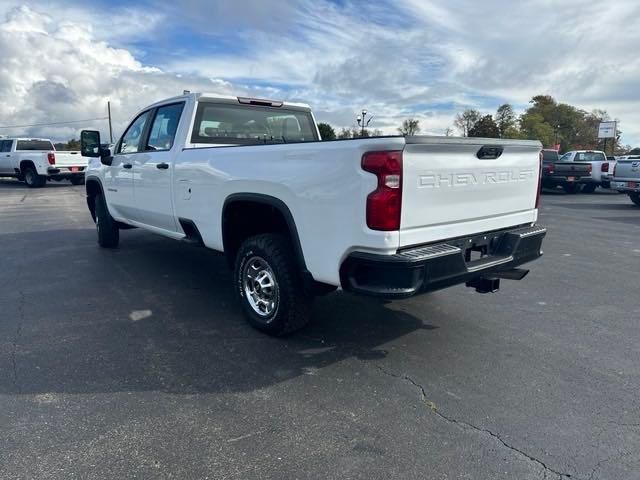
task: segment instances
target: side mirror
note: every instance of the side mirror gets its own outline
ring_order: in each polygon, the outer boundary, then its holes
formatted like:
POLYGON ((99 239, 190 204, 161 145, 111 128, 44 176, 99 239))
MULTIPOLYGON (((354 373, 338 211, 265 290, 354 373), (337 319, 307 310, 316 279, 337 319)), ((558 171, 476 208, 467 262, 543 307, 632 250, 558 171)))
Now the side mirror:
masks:
POLYGON ((102 149, 100 141, 100 132, 92 130, 83 130, 81 133, 81 155, 92 158, 100 158, 102 164, 109 166, 112 164, 113 158, 109 149, 102 149))
POLYGON ((93 158, 97 158, 101 157, 100 146, 100 132, 92 130, 82 130, 81 135, 81 152, 82 156, 93 158))

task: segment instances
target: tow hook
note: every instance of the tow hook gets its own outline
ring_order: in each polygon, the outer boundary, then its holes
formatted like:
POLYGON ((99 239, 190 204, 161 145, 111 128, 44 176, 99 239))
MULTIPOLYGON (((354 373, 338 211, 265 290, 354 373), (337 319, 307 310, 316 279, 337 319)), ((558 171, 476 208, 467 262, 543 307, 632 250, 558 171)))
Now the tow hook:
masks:
POLYGON ((465 283, 467 287, 475 288, 476 292, 484 294, 489 293, 493 293, 498 291, 500 287, 500 279, 493 277, 479 277, 469 281, 465 283))

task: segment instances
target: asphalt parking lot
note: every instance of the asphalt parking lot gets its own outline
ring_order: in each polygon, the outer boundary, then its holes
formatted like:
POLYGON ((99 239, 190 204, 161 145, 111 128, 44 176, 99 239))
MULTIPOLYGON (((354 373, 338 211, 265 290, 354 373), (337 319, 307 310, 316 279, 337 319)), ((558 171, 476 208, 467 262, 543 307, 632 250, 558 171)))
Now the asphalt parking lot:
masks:
POLYGON ((540 222, 549 227, 544 257, 532 266, 531 274, 521 282, 504 282, 499 294, 479 295, 461 286, 392 304, 338 293, 316 300, 312 325, 286 340, 269 338, 248 327, 232 297, 230 275, 220 255, 137 230, 123 231, 118 251, 101 251, 80 187, 54 183, 41 190, 31 190, 13 180, 0 181, 0 479, 142 478, 209 479, 396 479, 640 479, 640 210, 625 196, 601 191, 591 195, 544 194, 540 222))

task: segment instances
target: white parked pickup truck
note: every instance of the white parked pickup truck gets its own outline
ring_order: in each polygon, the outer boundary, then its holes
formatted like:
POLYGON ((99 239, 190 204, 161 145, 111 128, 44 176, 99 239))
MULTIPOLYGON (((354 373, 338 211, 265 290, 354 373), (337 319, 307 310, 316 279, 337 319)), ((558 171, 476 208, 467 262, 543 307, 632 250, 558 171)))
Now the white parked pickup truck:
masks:
POLYGON ((585 193, 593 193, 598 186, 605 188, 610 188, 610 179, 615 163, 608 161, 604 151, 577 150, 565 153, 554 166, 555 171, 552 177, 556 184, 562 185, 567 193, 577 193, 581 191, 585 193))
POLYGON ((339 288, 355 293, 390 298, 401 298, 462 283, 484 293, 498 290, 500 278, 520 280, 528 271, 517 267, 542 255, 541 244, 546 231, 537 225, 541 143, 533 141, 440 137, 385 137, 321 142, 315 119, 307 105, 237 97, 189 94, 153 104, 136 115, 111 152, 100 147, 99 131, 82 131, 82 155, 93 157, 86 172, 87 205, 96 223, 99 245, 110 248, 118 246, 120 228, 140 227, 168 237, 202 245, 225 254, 234 272, 235 290, 251 325, 269 334, 281 336, 306 324, 312 296, 339 288))
POLYGON ((44 186, 47 180, 58 180, 69 179, 75 186, 84 183, 84 172, 88 163, 88 159, 82 156, 80 152, 58 152, 50 140, 46 139, 22 138, 1 138, 0 143, 0 177, 14 177, 25 182, 30 188, 38 188, 44 186))

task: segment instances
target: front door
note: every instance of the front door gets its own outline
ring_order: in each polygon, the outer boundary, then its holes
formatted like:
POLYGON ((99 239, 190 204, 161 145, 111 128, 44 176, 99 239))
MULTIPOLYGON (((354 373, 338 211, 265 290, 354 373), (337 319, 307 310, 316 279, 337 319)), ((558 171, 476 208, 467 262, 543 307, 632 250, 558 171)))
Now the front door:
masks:
POLYGON ((137 216, 133 188, 134 174, 134 165, 136 157, 141 154, 141 147, 143 135, 151 111, 145 111, 134 119, 116 146, 112 163, 105 175, 105 191, 111 211, 112 216, 127 220, 135 220, 137 216))
POLYGON ((174 213, 172 197, 172 182, 175 151, 174 146, 176 133, 180 120, 184 103, 177 103, 159 107, 153 112, 143 146, 142 151, 134 157, 134 194, 136 207, 137 221, 166 231, 177 232, 178 228, 174 213))

